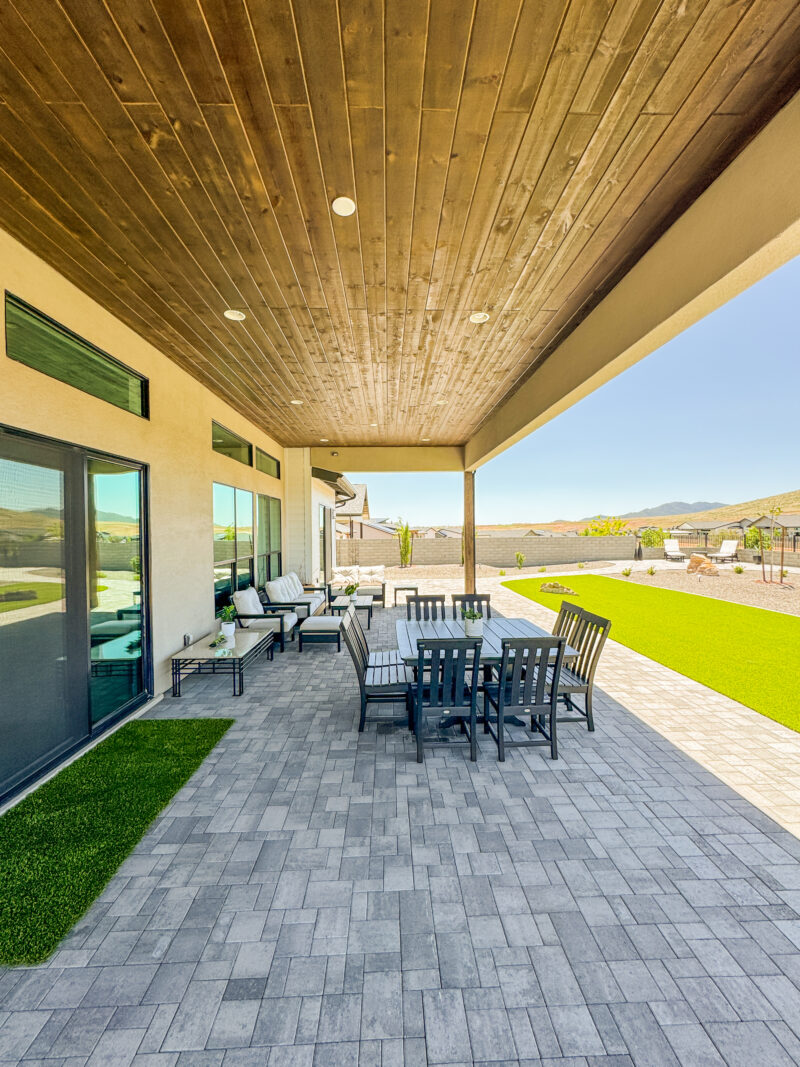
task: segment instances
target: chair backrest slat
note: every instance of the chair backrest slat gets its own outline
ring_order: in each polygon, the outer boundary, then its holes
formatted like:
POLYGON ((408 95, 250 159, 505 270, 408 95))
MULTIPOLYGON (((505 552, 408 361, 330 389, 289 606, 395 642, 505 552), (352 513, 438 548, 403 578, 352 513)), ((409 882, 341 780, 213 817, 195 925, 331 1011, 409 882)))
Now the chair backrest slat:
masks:
POLYGON ((567 601, 562 601, 559 612, 553 632, 557 636, 566 637, 567 643, 574 646, 572 637, 581 619, 582 610, 579 606, 567 601))
POLYGON ((462 610, 475 610, 479 612, 483 618, 491 618, 490 594, 451 594, 452 604, 452 615, 453 619, 460 619, 462 610))
POLYGON ((430 594, 426 595, 408 595, 406 604, 408 621, 413 617, 416 621, 425 620, 437 620, 446 618, 445 594, 430 594))
POLYGON ((360 688, 363 692, 365 686, 368 655, 359 639, 353 622, 355 618, 355 611, 350 615, 349 611, 344 614, 341 625, 341 632, 356 669, 360 688))

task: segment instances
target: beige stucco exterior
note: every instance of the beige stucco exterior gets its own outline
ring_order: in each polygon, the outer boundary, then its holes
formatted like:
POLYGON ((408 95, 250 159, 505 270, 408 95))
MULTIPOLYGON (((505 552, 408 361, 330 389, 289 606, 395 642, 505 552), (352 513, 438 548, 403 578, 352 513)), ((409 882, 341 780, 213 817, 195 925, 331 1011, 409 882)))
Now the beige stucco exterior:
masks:
POLYGON ((277 480, 211 450, 211 421, 216 420, 283 462, 284 449, 4 232, 0 231, 0 285, 150 379, 150 420, 135 416, 7 358, 3 316, 0 323, 0 424, 110 453, 149 465, 150 547, 153 655, 156 695, 169 685, 169 656, 181 646, 184 633, 202 636, 213 628, 212 483, 220 482, 283 499, 283 479, 277 480))

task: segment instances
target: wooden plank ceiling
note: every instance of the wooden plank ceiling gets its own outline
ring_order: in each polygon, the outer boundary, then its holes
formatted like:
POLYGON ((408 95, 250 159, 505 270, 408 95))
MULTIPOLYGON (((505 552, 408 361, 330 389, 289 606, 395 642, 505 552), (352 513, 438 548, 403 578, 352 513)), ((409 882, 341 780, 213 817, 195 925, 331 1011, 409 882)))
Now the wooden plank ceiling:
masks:
POLYGON ((344 444, 463 444, 503 397, 551 351, 800 85, 800 7, 795 0, 102 0, 5 0, 0 8, 0 224, 154 345, 286 445, 315 444, 323 437, 344 444), (332 198, 344 195, 357 201, 357 214, 341 219, 329 211, 332 198), (225 307, 247 312, 241 324, 223 318, 225 307), (491 314, 484 326, 468 321, 473 310, 491 314))

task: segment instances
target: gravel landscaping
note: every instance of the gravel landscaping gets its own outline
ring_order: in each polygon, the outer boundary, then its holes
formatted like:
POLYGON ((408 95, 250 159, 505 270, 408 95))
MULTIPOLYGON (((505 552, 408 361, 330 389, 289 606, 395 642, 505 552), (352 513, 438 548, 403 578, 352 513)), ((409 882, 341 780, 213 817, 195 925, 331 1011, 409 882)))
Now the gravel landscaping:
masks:
MULTIPOLYGON (((615 573, 615 578, 628 582, 691 593, 755 607, 763 608, 800 616, 800 575, 790 573, 783 587, 776 583, 771 585, 760 584, 761 567, 746 567, 743 573, 737 575, 730 566, 720 570, 719 576, 701 576, 686 573, 685 569, 660 570, 655 563, 656 573, 652 576, 641 570, 636 570, 627 579, 615 573)), ((774 578, 779 577, 779 570, 775 567, 774 578)))

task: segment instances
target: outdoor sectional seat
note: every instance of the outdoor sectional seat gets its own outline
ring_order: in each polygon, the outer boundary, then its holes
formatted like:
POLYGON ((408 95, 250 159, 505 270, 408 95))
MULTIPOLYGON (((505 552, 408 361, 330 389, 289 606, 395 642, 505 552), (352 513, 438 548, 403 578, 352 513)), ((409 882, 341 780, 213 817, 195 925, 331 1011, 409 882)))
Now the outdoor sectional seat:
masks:
POLYGON ((334 569, 331 582, 328 587, 329 595, 331 601, 337 596, 344 594, 346 587, 352 584, 358 584, 357 595, 372 595, 374 603, 385 606, 385 569, 383 565, 371 566, 360 566, 343 567, 334 569))
POLYGON ((290 607, 295 610, 300 618, 306 618, 324 612, 327 605, 325 586, 304 586, 295 572, 290 572, 283 576, 265 583, 264 592, 270 605, 274 607, 290 607))
POLYGON ((237 612, 237 623, 244 628, 257 631, 269 630, 273 632, 273 640, 279 644, 281 651, 285 651, 286 636, 290 636, 294 640, 294 631, 298 621, 298 615, 294 611, 287 609, 279 609, 272 605, 264 606, 255 588, 250 587, 234 592, 232 599, 237 612))

